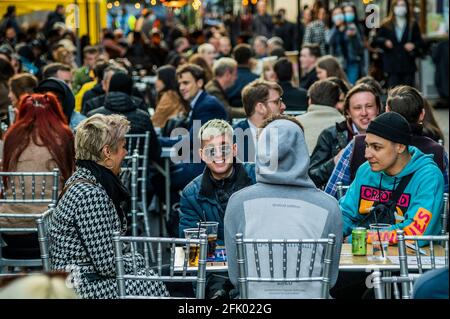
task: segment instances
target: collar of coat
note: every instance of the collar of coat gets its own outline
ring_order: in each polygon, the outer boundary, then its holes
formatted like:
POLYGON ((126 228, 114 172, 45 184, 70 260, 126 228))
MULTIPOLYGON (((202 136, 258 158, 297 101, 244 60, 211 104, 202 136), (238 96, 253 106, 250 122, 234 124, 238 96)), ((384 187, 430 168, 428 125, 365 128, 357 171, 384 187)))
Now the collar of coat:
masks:
MULTIPOLYGON (((201 184, 199 192, 199 198, 204 198, 214 202, 216 202, 215 187, 210 178, 210 170, 206 166, 202 176, 201 184)), ((236 179, 235 181, 236 189, 241 189, 251 184, 251 180, 246 171, 244 167, 241 163, 235 163, 233 164, 235 172, 232 172, 236 179)))

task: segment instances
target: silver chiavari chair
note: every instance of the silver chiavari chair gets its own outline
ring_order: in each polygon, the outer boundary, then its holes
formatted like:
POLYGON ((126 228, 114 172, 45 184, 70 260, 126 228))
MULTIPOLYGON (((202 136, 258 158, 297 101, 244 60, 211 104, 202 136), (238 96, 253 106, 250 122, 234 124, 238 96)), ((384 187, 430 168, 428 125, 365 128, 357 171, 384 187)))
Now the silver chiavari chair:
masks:
POLYGON ((290 240, 292 239, 255 239, 243 238, 243 234, 236 234, 237 259, 238 265, 238 280, 241 299, 247 299, 252 297, 252 291, 249 291, 249 283, 259 282, 262 283, 289 283, 317 282, 321 283, 321 289, 319 297, 325 299, 329 298, 329 293, 331 277, 331 265, 333 261, 333 254, 335 247, 335 234, 329 234, 328 238, 318 239, 290 240), (288 268, 289 264, 296 264, 295 276, 288 276, 288 272, 293 273, 288 268), (283 255, 279 260, 274 258, 275 250, 283 255), (282 276, 275 275, 275 269, 282 269, 282 276), (264 260, 260 257, 268 252, 268 260, 264 260), (323 254, 317 253, 320 245, 323 249, 323 254), (315 262, 319 254, 322 258, 319 263, 315 262), (295 263, 288 261, 292 258, 295 258, 295 263), (307 269, 302 267, 302 260, 307 269), (314 267, 320 264, 321 269, 314 267), (249 269, 253 270, 249 276, 249 269), (257 276, 250 276, 254 274, 255 272, 257 276), (289 250, 292 254, 287 254, 289 250), (249 261, 254 258, 253 262, 249 261))
POLYGON ((45 271, 50 269, 49 260, 47 229, 48 221, 53 211, 57 201, 58 195, 60 174, 58 169, 55 169, 51 172, 0 172, 0 205, 6 205, 13 209, 14 206, 19 207, 24 204, 30 205, 37 204, 35 205, 45 204, 50 207, 45 213, 18 213, 8 212, 0 213, 0 269, 6 269, 9 267, 36 267, 41 266, 45 271), (22 234, 32 234, 37 232, 37 236, 41 257, 40 259, 15 259, 2 257, 2 248, 4 241, 1 235, 22 234))
POLYGON ((386 299, 386 291, 385 286, 390 284, 393 288, 393 294, 395 299, 411 299, 412 295, 414 282, 422 275, 418 274, 410 274, 407 276, 393 276, 383 277, 380 271, 375 271, 371 274, 375 297, 377 299, 386 299), (402 286, 399 289, 399 283, 402 286))
POLYGON ((206 275, 207 234, 202 234, 200 239, 165 238, 159 237, 132 237, 120 236, 120 232, 115 232, 113 239, 115 251, 116 275, 119 299, 162 299, 166 298, 177 299, 180 297, 165 297, 135 296, 126 294, 126 282, 137 281, 187 282, 196 283, 196 299, 205 299, 206 275), (148 244, 153 243, 157 244, 157 263, 156 267, 150 267, 149 256, 144 253, 145 269, 138 269, 136 258, 136 247, 139 243, 148 244), (188 271, 189 255, 189 250, 192 245, 199 247, 199 258, 197 271, 197 275, 189 275, 188 271), (175 272, 175 253, 177 245, 182 246, 186 249, 183 264, 182 271, 175 272), (131 247, 131 257, 133 261, 133 270, 131 274, 125 272, 124 259, 124 247, 131 247), (163 267, 163 250, 168 246, 170 247, 170 259, 168 273, 163 272, 167 267, 163 267))
POLYGON ((350 186, 343 185, 342 182, 338 182, 337 184, 336 191, 337 198, 338 200, 344 196, 347 191, 349 187, 350 186))

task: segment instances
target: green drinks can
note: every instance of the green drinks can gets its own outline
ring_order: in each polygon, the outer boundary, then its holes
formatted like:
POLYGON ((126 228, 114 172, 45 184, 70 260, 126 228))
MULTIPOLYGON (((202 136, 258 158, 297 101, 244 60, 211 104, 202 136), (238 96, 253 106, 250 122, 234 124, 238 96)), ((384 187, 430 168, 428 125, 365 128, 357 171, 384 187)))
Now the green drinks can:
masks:
POLYGON ((366 228, 362 227, 357 227, 352 230, 352 254, 358 256, 365 256, 367 252, 367 241, 366 243, 367 236, 367 232, 366 228))

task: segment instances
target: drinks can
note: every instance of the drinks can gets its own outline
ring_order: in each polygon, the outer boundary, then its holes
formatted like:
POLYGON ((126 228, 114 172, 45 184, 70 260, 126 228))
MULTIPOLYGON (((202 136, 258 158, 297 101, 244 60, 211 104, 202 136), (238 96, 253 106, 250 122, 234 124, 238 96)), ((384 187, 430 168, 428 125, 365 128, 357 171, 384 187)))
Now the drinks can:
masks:
POLYGON ((365 256, 367 252, 367 244, 366 240, 367 236, 367 230, 363 227, 358 227, 352 230, 352 254, 354 255, 361 256, 365 256))

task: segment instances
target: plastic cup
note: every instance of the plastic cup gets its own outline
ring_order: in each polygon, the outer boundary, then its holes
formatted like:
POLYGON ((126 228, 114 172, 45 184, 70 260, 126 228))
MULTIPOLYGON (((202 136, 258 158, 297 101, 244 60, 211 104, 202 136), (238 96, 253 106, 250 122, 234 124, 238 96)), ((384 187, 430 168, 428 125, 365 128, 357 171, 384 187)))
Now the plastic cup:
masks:
MULTIPOLYGON (((199 244, 191 243, 187 248, 189 252, 189 266, 198 266, 199 256, 200 250, 200 246, 199 244)), ((206 229, 202 228, 189 228, 184 230, 185 238, 188 239, 199 239, 201 234, 205 234, 206 233, 206 229)))
POLYGON ((369 227, 368 235, 372 243, 373 253, 373 258, 377 260, 384 260, 387 258, 389 242, 389 237, 391 225, 389 224, 382 224, 370 224, 369 227))
POLYGON ((208 243, 208 252, 207 254, 208 258, 214 258, 215 256, 215 252, 217 244, 218 228, 218 222, 209 221, 207 222, 201 222, 196 224, 201 228, 206 230, 207 237, 208 243))

